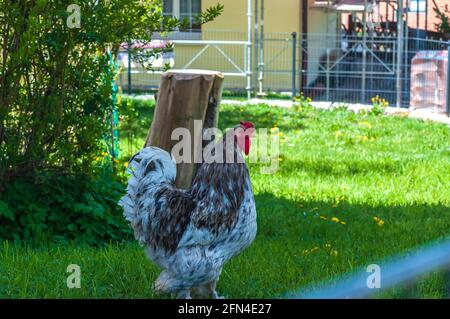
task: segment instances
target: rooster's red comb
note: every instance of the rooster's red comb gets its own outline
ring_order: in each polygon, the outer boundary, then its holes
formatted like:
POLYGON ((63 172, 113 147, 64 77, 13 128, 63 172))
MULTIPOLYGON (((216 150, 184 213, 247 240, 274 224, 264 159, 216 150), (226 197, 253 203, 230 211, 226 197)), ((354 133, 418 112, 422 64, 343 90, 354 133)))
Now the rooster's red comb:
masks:
POLYGON ((246 121, 242 121, 241 120, 240 125, 244 127, 245 130, 250 128, 254 128, 254 126, 252 122, 246 121))

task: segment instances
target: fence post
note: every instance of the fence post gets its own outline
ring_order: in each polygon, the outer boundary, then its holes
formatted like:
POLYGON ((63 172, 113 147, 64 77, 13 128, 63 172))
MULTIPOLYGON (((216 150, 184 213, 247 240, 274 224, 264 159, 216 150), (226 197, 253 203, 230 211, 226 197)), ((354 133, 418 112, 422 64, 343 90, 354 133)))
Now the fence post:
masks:
POLYGON ((364 1, 363 23, 363 42, 362 63, 362 67, 361 98, 361 104, 365 104, 366 102, 366 87, 367 55, 367 0, 364 1))
MULTIPOLYGON (((330 48, 327 47, 326 51, 326 101, 329 102, 330 100, 330 48)), ((328 47, 328 38, 327 40, 327 45, 328 47)))
POLYGON ((264 95, 263 91, 264 69, 264 48, 265 44, 264 27, 264 14, 265 8, 264 3, 265 5, 265 0, 261 0, 260 7, 260 32, 259 36, 260 38, 258 51, 259 49, 259 56, 258 69, 259 73, 258 78, 258 85, 259 87, 258 96, 261 97, 264 95))
POLYGON ((132 85, 131 76, 131 42, 128 42, 127 48, 128 54, 128 67, 127 74, 128 78, 127 87, 128 90, 127 91, 130 96, 131 94, 131 83, 132 85))
POLYGON ((448 43, 447 54, 448 54, 447 61, 447 70, 446 89, 446 112, 449 117, 450 115, 450 42, 448 43))
POLYGON ((254 42, 253 50, 254 54, 253 55, 252 71, 254 76, 252 77, 253 79, 252 85, 255 89, 255 95, 256 93, 256 89, 258 85, 256 75, 258 71, 258 47, 259 37, 258 33, 259 31, 258 10, 258 0, 254 0, 254 33, 253 44, 254 42))
POLYGON ((398 1, 397 16, 397 48, 396 83, 396 94, 397 96, 396 101, 396 105, 399 109, 402 105, 402 101, 403 85, 402 78, 403 74, 402 69, 402 58, 404 57, 403 53, 404 47, 403 48, 404 43, 403 6, 403 1, 398 1))
POLYGON ((249 100, 251 99, 252 81, 252 1, 248 0, 247 9, 247 65, 246 69, 247 83, 246 92, 247 90, 247 99, 249 100))
POLYGON ((298 33, 294 32, 290 35, 292 35, 292 99, 293 101, 296 95, 296 78, 297 74, 296 65, 296 48, 297 38, 297 34, 298 33))

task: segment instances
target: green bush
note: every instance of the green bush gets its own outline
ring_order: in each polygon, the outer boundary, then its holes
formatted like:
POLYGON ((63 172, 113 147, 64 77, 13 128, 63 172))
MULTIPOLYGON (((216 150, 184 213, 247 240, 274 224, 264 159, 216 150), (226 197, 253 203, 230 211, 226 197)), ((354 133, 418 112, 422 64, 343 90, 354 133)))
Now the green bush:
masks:
MULTIPOLYGON (((122 43, 137 39, 144 44, 150 41, 154 31, 168 31, 183 27, 185 22, 175 19, 163 18, 161 2, 153 0, 80 1, 80 27, 74 27, 67 23, 74 13, 66 11, 72 0, 42 0, 38 1, 0 1, 0 66, 0 180, 5 183, 19 176, 33 176, 36 172, 46 170, 75 173, 91 171, 93 159, 101 153, 101 144, 97 142, 108 132, 109 120, 112 104, 112 85, 115 74, 109 54, 114 59, 122 43)), ((206 22, 217 16, 223 8, 218 4, 199 16, 200 22, 206 22)), ((151 55, 159 55, 161 51, 153 51, 146 54, 132 54, 139 59, 147 58, 151 55)))
POLYGON ((117 203, 124 190, 123 183, 116 179, 110 171, 103 169, 93 179, 82 178, 78 175, 72 176, 56 176, 52 174, 42 174, 32 180, 26 179, 17 179, 6 185, 0 200, 0 238, 16 241, 64 242, 69 241, 94 245, 102 244, 111 240, 120 241, 132 238, 131 234, 126 225, 117 203))
POLYGON ((155 102, 151 100, 143 100, 127 98, 123 98, 120 103, 118 110, 119 116, 119 124, 120 156, 120 160, 122 164, 128 163, 128 160, 139 150, 143 147, 145 140, 153 118, 155 102))
POLYGON ((154 100, 142 100, 127 98, 123 98, 120 103, 118 111, 119 111, 119 131, 122 138, 126 137, 126 133, 131 132, 129 133, 137 134, 141 137, 146 137, 147 131, 142 129, 146 127, 148 128, 150 127, 153 116, 155 104, 154 100))
MULTIPOLYGON (((16 1, 0 1, 0 218, 0 237, 29 239, 45 233, 63 238, 77 238, 84 235, 86 242, 94 242, 99 239, 121 237, 117 217, 115 183, 100 175, 95 162, 105 149, 103 141, 110 134, 113 82, 116 75, 113 63, 121 44, 137 39, 144 44, 150 41, 154 32, 165 32, 183 28, 187 22, 162 16, 161 0, 135 0, 79 1, 80 25, 69 23, 77 12, 68 10, 73 0, 62 0, 16 1)), ((199 23, 207 22, 221 13, 222 6, 218 5, 207 10, 197 17, 199 23)), ((137 59, 144 60, 164 52, 160 50, 144 54, 132 53, 137 59)))
POLYGON ((450 32, 450 17, 449 19, 450 12, 448 6, 446 5, 443 10, 441 10, 435 1, 436 0, 433 0, 433 5, 434 5, 433 9, 439 22, 435 25, 436 28, 438 32, 442 32, 448 35, 450 32))

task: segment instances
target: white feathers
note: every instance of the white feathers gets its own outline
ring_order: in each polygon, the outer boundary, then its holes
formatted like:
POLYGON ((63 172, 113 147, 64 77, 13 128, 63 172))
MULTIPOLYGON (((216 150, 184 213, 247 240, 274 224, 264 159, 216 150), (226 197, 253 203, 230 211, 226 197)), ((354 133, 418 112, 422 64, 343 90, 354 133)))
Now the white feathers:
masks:
POLYGON ((148 212, 147 208, 151 209, 154 204, 153 196, 162 184, 167 183, 171 183, 175 180, 176 174, 176 166, 168 152, 156 147, 146 147, 138 153, 134 155, 129 164, 127 171, 131 176, 128 181, 127 194, 121 198, 118 204, 124 209, 124 217, 130 224, 134 230, 135 236, 141 245, 145 244, 146 232, 148 220, 148 212))
POLYGON ((171 152, 170 156, 171 154, 171 158, 174 164, 176 164, 176 160, 173 154, 171 152))

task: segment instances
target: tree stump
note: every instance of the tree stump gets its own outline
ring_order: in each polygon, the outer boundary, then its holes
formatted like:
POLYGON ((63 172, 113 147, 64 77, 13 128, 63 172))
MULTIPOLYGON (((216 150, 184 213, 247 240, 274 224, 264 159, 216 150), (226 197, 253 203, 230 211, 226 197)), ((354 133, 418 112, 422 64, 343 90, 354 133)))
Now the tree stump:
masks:
POLYGON ((194 130, 194 120, 200 120, 203 125, 201 129, 217 127, 219 110, 218 109, 222 93, 222 87, 224 78, 221 72, 201 70, 171 70, 162 75, 158 93, 154 117, 146 139, 145 146, 155 146, 165 150, 170 153, 174 145, 178 143, 178 140, 172 140, 171 136, 174 129, 179 128, 185 128, 189 130, 191 137, 191 159, 189 163, 181 162, 178 154, 173 154, 177 162, 177 170, 176 187, 187 189, 191 187, 197 166, 195 159, 201 158, 201 153, 204 146, 202 140, 202 130, 194 130), (194 148, 194 142, 201 147, 194 148))

